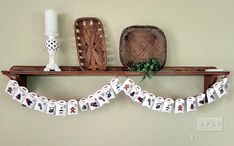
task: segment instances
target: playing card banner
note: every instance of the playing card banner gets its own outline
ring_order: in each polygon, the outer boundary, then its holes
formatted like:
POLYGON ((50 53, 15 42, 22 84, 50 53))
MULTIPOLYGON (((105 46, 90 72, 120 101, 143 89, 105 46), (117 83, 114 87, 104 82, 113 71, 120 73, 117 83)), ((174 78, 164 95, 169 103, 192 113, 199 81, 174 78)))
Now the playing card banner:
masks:
POLYGON ((88 99, 88 104, 91 111, 92 111, 100 107, 98 101, 95 97, 94 95, 90 95, 89 97, 88 95, 87 101, 88 99))
POLYGON ((186 100, 186 105, 187 103, 186 108, 187 106, 187 112, 191 112, 196 110, 196 98, 194 97, 188 97, 186 100))
POLYGON ((212 88, 208 88, 206 92, 208 103, 211 103, 215 101, 216 99, 215 94, 215 90, 212 88))
POLYGON ((36 103, 34 109, 41 112, 45 112, 48 100, 46 97, 42 96, 41 96, 36 99, 36 103))
POLYGON ((51 115, 55 115, 55 111, 57 102, 56 100, 50 100, 47 102, 46 113, 51 115))
POLYGON ((226 90, 224 86, 223 87, 221 82, 216 82, 213 86, 214 89, 219 98, 220 98, 226 94, 227 94, 226 90))
POLYGON ((145 92, 145 98, 142 104, 142 106, 144 106, 148 108, 148 109, 152 109, 151 108, 153 105, 155 101, 155 97, 156 98, 154 94, 150 93, 147 93, 145 90, 146 94, 145 92))
POLYGON ((164 98, 160 97, 156 97, 155 101, 152 107, 152 110, 161 111, 164 103, 164 98))
POLYGON ((120 88, 121 90, 125 92, 125 94, 127 94, 128 95, 132 89, 135 84, 131 79, 127 79, 122 85, 120 88))
POLYGON ((121 89, 121 83, 118 78, 115 78, 111 80, 110 85, 111 86, 115 93, 116 94, 117 94, 121 91, 120 87, 121 89))
POLYGON ((197 103, 198 107, 205 105, 206 101, 206 94, 202 93, 200 93, 199 95, 198 93, 196 100, 197 98, 197 103))
POLYGON ((185 101, 184 100, 179 98, 180 99, 176 99, 175 104, 175 111, 176 115, 178 113, 184 113, 185 103, 185 101))
POLYGON ((73 99, 72 99, 68 101, 67 104, 67 114, 70 115, 77 115, 78 113, 78 104, 77 100, 73 99))
POLYGON ((33 108, 36 103, 37 99, 37 97, 38 97, 36 93, 31 92, 27 94, 22 103, 22 105, 26 106, 30 108, 33 108))
POLYGON ((170 113, 172 111, 174 104, 174 100, 170 98, 166 98, 163 105, 162 110, 162 112, 165 112, 170 113))
POLYGON ((79 107, 81 111, 87 111, 88 109, 88 100, 85 98, 81 98, 79 101, 79 107))
POLYGON ((18 81, 13 80, 9 80, 9 81, 5 90, 5 92, 12 96, 14 95, 17 90, 19 86, 17 82, 18 81))
POLYGON ((28 89, 24 87, 20 86, 19 86, 16 91, 14 95, 13 94, 13 99, 19 102, 20 103, 22 103, 24 99, 28 93, 28 89))
POLYGON ((63 100, 59 100, 58 102, 57 100, 56 106, 55 115, 58 116, 66 116, 67 106, 67 102, 63 100))

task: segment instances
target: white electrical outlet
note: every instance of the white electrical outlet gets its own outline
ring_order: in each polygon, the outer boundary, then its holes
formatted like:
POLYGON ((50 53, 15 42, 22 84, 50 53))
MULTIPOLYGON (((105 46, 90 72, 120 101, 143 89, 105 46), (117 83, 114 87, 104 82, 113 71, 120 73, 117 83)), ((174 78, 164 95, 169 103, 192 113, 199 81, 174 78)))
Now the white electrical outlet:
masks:
POLYGON ((208 131, 206 132, 213 131, 223 131, 223 118, 221 117, 203 117, 201 118, 197 118, 197 131, 208 131))

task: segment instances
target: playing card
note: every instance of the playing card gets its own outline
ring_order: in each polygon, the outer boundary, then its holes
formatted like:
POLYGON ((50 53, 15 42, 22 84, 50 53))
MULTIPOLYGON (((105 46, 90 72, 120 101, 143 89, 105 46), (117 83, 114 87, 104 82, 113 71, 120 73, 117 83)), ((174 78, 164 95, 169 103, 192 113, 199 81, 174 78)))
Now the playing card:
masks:
POLYGON ((223 87, 221 82, 216 82, 213 86, 214 89, 219 98, 220 98, 226 94, 227 94, 227 92, 224 86, 223 87))
POLYGON ((50 100, 48 101, 47 102, 46 113, 52 115, 56 114, 55 113, 56 106, 57 102, 56 100, 50 100))
POLYGON ((35 110, 42 112, 45 112, 47 105, 48 99, 46 97, 42 96, 41 96, 37 98, 36 99, 36 103, 34 109, 35 110))
POLYGON ((70 115, 78 115, 78 101, 74 99, 72 99, 68 101, 67 104, 67 114, 70 115))
POLYGON ((79 101, 79 107, 80 111, 87 111, 88 109, 88 100, 85 98, 81 98, 79 101))
POLYGON ((148 93, 145 91, 139 91, 138 94, 135 95, 134 101, 138 103, 142 104, 146 96, 145 93, 148 93))
POLYGON ((137 85, 133 86, 133 87, 129 93, 128 94, 129 97, 133 100, 134 100, 136 96, 141 90, 140 86, 137 85))
POLYGON ((162 97, 156 97, 155 101, 152 107, 152 110, 161 111, 164 103, 164 98, 162 97))
POLYGON ((97 100, 100 107, 102 107, 104 104, 109 103, 109 102, 106 96, 103 96, 106 94, 101 90, 100 90, 96 91, 96 93, 94 95, 97 100))
POLYGON ((188 97, 186 100, 186 102, 187 112, 191 112, 196 110, 196 98, 194 97, 188 97))
POLYGON ((212 88, 208 88, 206 92, 207 98, 209 104, 215 101, 216 99, 215 94, 215 90, 212 88))
POLYGON ((9 80, 5 90, 5 92, 12 96, 14 95, 17 90, 19 86, 17 82, 18 81, 13 80, 9 80))
POLYGON ((178 113, 184 113, 185 106, 185 102, 184 99, 178 98, 177 100, 176 98, 175 105, 175 111, 176 115, 178 113))
POLYGON ((94 95, 91 95, 87 97, 89 107, 91 111, 92 111, 100 107, 97 100, 94 95))
POLYGON ((63 100, 59 100, 59 102, 58 100, 56 104, 55 115, 58 116, 66 116, 67 106, 67 102, 63 100))
POLYGON ((28 89, 24 87, 20 86, 19 86, 17 90, 13 96, 13 98, 11 98, 19 102, 20 103, 22 103, 24 99, 28 93, 28 89))
POLYGON ((131 79, 126 79, 125 81, 120 88, 121 90, 125 92, 125 93, 127 96, 135 84, 131 79))
POLYGON ((202 93, 198 94, 196 98, 198 107, 203 106, 206 102, 206 94, 202 93))
POLYGON ((29 92, 24 99, 22 103, 22 105, 30 108, 33 108, 36 103, 36 101, 38 97, 36 93, 30 92, 29 92))
POLYGON ((110 85, 105 85, 102 89, 104 95, 108 100, 112 99, 116 97, 113 90, 112 89, 110 85))
POLYGON ((118 78, 115 78, 111 80, 110 85, 111 86, 115 93, 116 94, 117 94, 121 91, 120 86, 121 88, 121 83, 118 78))
POLYGON ((174 105, 174 100, 170 98, 166 98, 165 100, 161 111, 164 112, 171 113, 172 110, 174 105))
POLYGON ((155 99, 156 98, 154 94, 150 93, 146 93, 145 96, 145 98, 142 104, 142 106, 148 107, 148 109, 152 109, 151 108, 154 103, 155 99))

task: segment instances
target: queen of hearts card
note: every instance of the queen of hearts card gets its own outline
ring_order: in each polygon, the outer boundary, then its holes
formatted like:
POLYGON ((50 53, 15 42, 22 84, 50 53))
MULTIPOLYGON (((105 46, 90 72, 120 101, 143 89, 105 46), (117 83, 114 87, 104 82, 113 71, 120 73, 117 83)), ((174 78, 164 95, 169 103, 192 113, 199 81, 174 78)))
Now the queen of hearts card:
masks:
POLYGON ((17 90, 19 86, 18 82, 14 80, 9 80, 5 90, 5 92, 12 96, 14 95, 17 90))
POLYGON ((35 110, 42 112, 45 112, 46 110, 48 99, 46 97, 42 96, 41 96, 36 99, 36 103, 34 109, 35 110))
POLYGON ((164 98, 162 97, 156 97, 155 101, 152 107, 152 110, 161 111, 164 103, 164 98))
POLYGON ((13 98, 11 98, 19 102, 20 103, 22 103, 24 99, 28 93, 28 89, 24 87, 20 86, 19 86, 17 90, 13 96, 13 98))
POLYGON ((72 99, 68 101, 67 104, 67 114, 70 115, 78 115, 78 104, 77 100, 73 99, 72 99))

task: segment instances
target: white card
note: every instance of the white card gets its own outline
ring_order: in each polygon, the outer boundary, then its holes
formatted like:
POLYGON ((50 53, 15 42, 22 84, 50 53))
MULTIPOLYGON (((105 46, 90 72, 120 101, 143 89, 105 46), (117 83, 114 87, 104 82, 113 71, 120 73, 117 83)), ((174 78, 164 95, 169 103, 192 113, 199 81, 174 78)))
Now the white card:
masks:
POLYGON ((228 79, 229 78, 225 77, 220 80, 221 86, 222 86, 226 89, 228 89, 230 85, 228 83, 228 79))
POLYGON ((186 100, 187 113, 188 112, 196 111, 196 98, 194 97, 188 97, 186 100))
POLYGON ((35 110, 42 112, 45 112, 47 105, 48 99, 46 97, 42 96, 41 96, 36 99, 36 103, 34 109, 35 110))
POLYGON ((171 113, 172 110, 174 105, 174 100, 170 98, 166 98, 165 100, 161 111, 164 112, 171 113))
POLYGON ((131 79, 126 79, 124 83, 122 84, 121 89, 121 90, 125 92, 125 93, 127 96, 135 84, 131 79))
POLYGON ((78 101, 74 99, 72 99, 68 101, 67 104, 67 114, 70 115, 78 115, 78 101))
POLYGON ((26 97, 24 99, 22 103, 22 105, 30 108, 34 108, 34 106, 36 103, 36 101, 38 97, 36 93, 31 92, 29 93, 28 93, 26 97))
POLYGON ((117 94, 121 91, 120 87, 121 89, 121 83, 118 78, 115 78, 111 80, 110 85, 111 86, 115 93, 116 94, 117 94))
POLYGON ((13 80, 9 80, 5 90, 5 92, 12 96, 14 95, 17 90, 19 86, 17 81, 13 80))
POLYGON ((56 114, 55 113, 56 106, 57 102, 56 100, 50 100, 48 101, 47 102, 46 113, 52 115, 56 114))
POLYGON ((206 102, 206 94, 202 93, 198 94, 196 98, 198 107, 203 106, 206 102))
POLYGON ((141 93, 141 89, 140 86, 136 85, 134 86, 133 87, 129 93, 128 96, 133 100, 134 100, 136 96, 140 91, 141 93))
POLYGON ((95 95, 94 95, 97 100, 100 107, 102 107, 104 104, 109 103, 109 102, 106 96, 103 95, 105 95, 103 91, 101 90, 97 90, 99 91, 96 91, 95 95))
POLYGON ((89 107, 91 111, 92 111, 100 107, 97 100, 94 95, 91 95, 87 97, 89 107))
POLYGON ((175 105, 175 111, 176 115, 178 113, 184 113, 185 105, 185 100, 180 98, 178 98, 177 100, 176 98, 175 105))
POLYGON ((79 101, 79 109, 82 111, 87 111, 88 109, 88 100, 85 98, 81 98, 79 101))
POLYGON ((161 111, 164 103, 164 98, 162 97, 156 97, 155 101, 152 107, 152 110, 161 111))
POLYGON ((151 108, 153 105, 155 101, 155 97, 156 98, 154 94, 150 93, 147 93, 145 94, 146 96, 142 104, 142 106, 148 107, 148 109, 152 109, 151 108))
POLYGON ((63 100, 59 100, 58 102, 57 100, 56 106, 55 115, 58 116, 66 116, 67 106, 67 102, 63 100))
POLYGON ((138 103, 142 104, 144 100, 146 95, 143 93, 148 93, 145 91, 140 91, 139 93, 135 95, 134 101, 138 103))
POLYGON ((103 92, 105 97, 109 100, 115 98, 116 97, 113 90, 112 89, 110 85, 105 85, 102 89, 103 92))
POLYGON ((11 98, 19 102, 20 103, 22 103, 24 99, 28 93, 28 89, 24 87, 20 86, 19 86, 17 90, 13 96, 13 98, 11 98))
POLYGON ((224 86, 222 86, 221 82, 216 82, 213 86, 214 89, 219 98, 220 98, 226 94, 227 94, 227 92, 224 86))
POLYGON ((215 94, 215 90, 212 88, 208 88, 206 92, 207 98, 209 104, 215 101, 216 99, 215 94))

